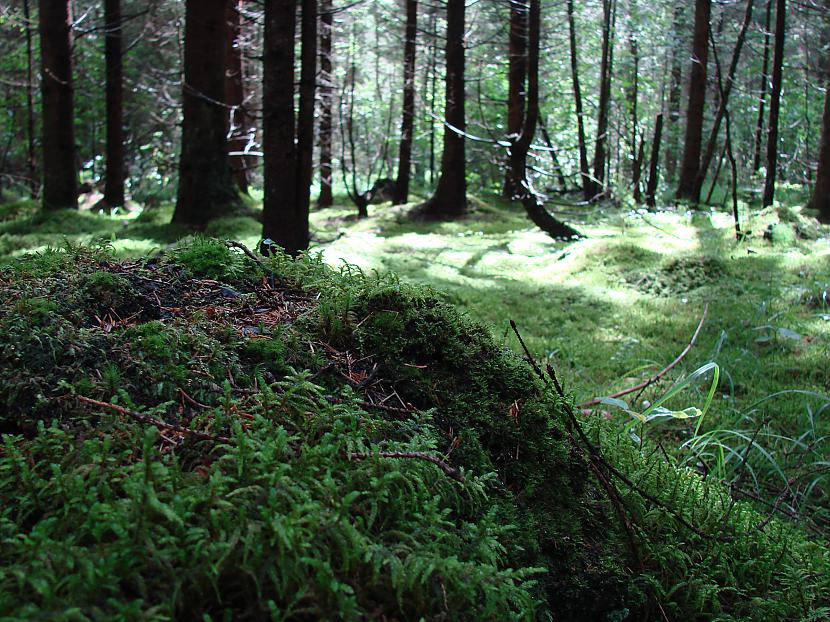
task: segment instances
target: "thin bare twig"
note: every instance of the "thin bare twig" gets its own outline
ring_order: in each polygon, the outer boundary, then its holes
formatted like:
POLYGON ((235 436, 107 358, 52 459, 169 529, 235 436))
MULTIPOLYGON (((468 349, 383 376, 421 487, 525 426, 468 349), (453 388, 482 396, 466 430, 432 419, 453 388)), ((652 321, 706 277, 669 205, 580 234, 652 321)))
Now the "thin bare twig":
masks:
MULTIPOLYGON (((645 389, 659 381, 670 371, 680 363, 691 350, 695 344, 703 327, 708 314, 708 305, 707 303, 702 317, 690 341, 681 353, 666 367, 648 380, 641 383, 636 386, 623 390, 606 397, 608 398, 616 398, 645 389)), ((586 402, 577 405, 578 408, 586 408, 600 404, 604 398, 595 398, 586 402)))
POLYGON ((358 453, 356 454, 349 454, 349 458, 354 459, 367 459, 374 456, 393 459, 417 459, 429 462, 437 466, 449 477, 461 483, 465 482, 465 477, 458 469, 437 457, 424 452, 381 451, 375 454, 358 453))
POLYGON ((105 408, 129 417, 141 423, 166 429, 193 436, 199 439, 228 444, 232 442, 226 437, 212 435, 185 427, 168 423, 145 414, 132 411, 117 405, 88 398, 84 396, 74 396, 78 401, 102 408, 105 408))

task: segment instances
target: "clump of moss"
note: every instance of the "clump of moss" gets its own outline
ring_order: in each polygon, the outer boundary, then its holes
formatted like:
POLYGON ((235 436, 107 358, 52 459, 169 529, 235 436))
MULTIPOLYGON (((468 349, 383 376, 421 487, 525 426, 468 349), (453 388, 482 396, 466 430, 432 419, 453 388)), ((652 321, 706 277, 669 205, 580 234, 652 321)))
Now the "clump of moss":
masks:
POLYGON ((127 318, 142 311, 143 306, 141 297, 128 280, 119 274, 103 271, 95 271, 81 275, 77 287, 80 307, 95 315, 101 317, 108 313, 114 313, 117 318, 127 318))
POLYGON ((673 296, 687 293, 703 287, 714 286, 721 282, 727 271, 726 265, 720 259, 704 256, 689 256, 671 260, 659 269, 655 271, 632 270, 627 274, 626 280, 641 291, 660 296, 673 296))
POLYGON ((229 248, 221 240, 197 236, 181 244, 173 253, 174 260, 182 265, 194 276, 208 278, 220 281, 232 281, 239 278, 243 274, 245 266, 241 256, 229 248))

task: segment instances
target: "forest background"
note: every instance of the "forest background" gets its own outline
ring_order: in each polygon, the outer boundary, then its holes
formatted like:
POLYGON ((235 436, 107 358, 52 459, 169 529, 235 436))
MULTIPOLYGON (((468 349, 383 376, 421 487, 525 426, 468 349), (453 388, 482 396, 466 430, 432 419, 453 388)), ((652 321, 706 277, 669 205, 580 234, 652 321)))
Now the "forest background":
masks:
MULTIPOLYGON (((198 234, 235 239, 270 256, 273 242, 293 255, 320 251, 327 262, 398 273, 404 281, 425 284, 487 326, 501 344, 523 351, 509 320, 515 320, 530 353, 553 366, 580 411, 609 423, 639 448, 654 441, 665 460, 728 486, 731 494, 817 538, 828 532, 828 354, 830 309, 827 222, 830 211, 830 142, 826 90, 830 68, 830 3, 816 0, 740 0, 646 3, 642 0, 425 2, 126 1, 20 2, 0 7, 0 95, 4 101, 0 155, 0 254, 8 267, 32 251, 47 257, 53 246, 106 242, 119 257, 153 257, 160 253, 220 252, 198 234)), ((362 328, 349 297, 321 312, 328 336, 362 328)), ((800 614, 820 616, 827 575, 805 570, 811 591, 800 614)), ((642 588, 649 606, 662 602, 683 611, 669 585, 661 584, 659 598, 642 588)), ((118 382, 99 369, 94 398, 118 382)), ((101 330, 120 329, 119 319, 100 314, 101 330)), ((7 377, 3 385, 10 405, 17 386, 7 377)), ((713 597, 712 611, 735 608, 713 597)), ((226 280, 237 275, 220 271, 205 275, 226 280)), ((157 399, 135 403, 163 411, 157 399)), ((669 561, 654 574, 667 580, 669 561)), ((368 369, 353 384, 373 379, 368 369)))

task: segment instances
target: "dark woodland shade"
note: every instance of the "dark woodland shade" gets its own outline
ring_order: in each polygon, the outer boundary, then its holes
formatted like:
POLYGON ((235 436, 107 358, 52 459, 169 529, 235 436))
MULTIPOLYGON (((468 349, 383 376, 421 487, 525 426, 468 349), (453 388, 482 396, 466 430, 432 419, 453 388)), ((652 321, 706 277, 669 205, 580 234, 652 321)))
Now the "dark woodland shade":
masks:
MULTIPOLYGON (((271 240, 293 257, 307 249, 309 242, 309 225, 308 220, 312 163, 317 46, 317 4, 315 0, 302 0, 302 42, 299 113, 296 119, 294 111, 294 43, 297 2, 293 0, 266 0, 265 7, 264 72, 263 85, 263 136, 265 191, 263 215, 263 238, 271 240)), ((263 246, 263 252, 269 252, 268 246, 263 246)))
POLYGON ((320 63, 320 73, 318 84, 320 107, 319 144, 320 193, 317 203, 319 207, 328 207, 333 205, 332 180, 333 171, 332 164, 333 118, 333 67, 332 50, 333 28, 333 5, 332 0, 321 0, 320 9, 319 59, 320 63))
MULTIPOLYGON (((243 63, 240 41, 241 32, 239 12, 242 6, 242 0, 227 0, 226 9, 227 30, 226 35, 226 64, 225 101, 229 108, 228 113, 229 120, 232 125, 229 132, 228 152, 238 153, 244 151, 248 141, 248 129, 250 122, 244 108, 245 97, 243 63)), ((245 156, 232 154, 229 158, 233 179, 238 189, 243 193, 248 194, 248 162, 245 156)))
POLYGON ((593 179, 587 180, 587 188, 586 195, 590 198, 598 198, 605 194, 606 189, 605 184, 607 161, 608 127, 611 93, 611 80, 613 73, 613 55, 614 49, 613 40, 615 29, 616 7, 616 0, 603 0, 604 11, 602 55, 600 70, 600 87, 597 126, 597 132, 595 145, 593 179))
POLYGON ((123 63, 122 24, 120 0, 105 0, 105 15, 106 111, 107 136, 106 141, 106 177, 104 193, 104 201, 108 208, 124 206, 125 198, 124 184, 125 180, 124 132, 123 127, 123 63))
POLYGON ((808 207, 818 211, 818 219, 825 224, 830 224, 830 52, 825 67, 825 88, 826 88, 820 149, 818 160, 818 166, 815 185, 808 207))
POLYGON ((417 24, 418 4, 417 0, 406 0, 406 12, 407 10, 404 55, 404 75, 403 104, 398 172, 393 199, 393 203, 402 204, 408 201, 411 169, 415 111, 415 71, 417 36, 417 24))
POLYGON ((48 210, 64 208, 77 208, 78 183, 74 133, 74 110, 72 72, 71 27, 71 13, 69 0, 39 0, 42 74, 41 78, 43 133, 43 207, 48 210))
POLYGON ((762 205, 766 207, 773 205, 777 172, 780 105, 783 79, 783 63, 785 39, 786 13, 786 0, 776 0, 776 26, 774 47, 769 119, 767 137, 766 168, 767 168, 762 205))
POLYGON ((697 178, 700 165, 707 78, 707 69, 709 49, 709 35, 711 8, 711 0, 696 0, 695 11, 695 22, 689 92, 684 149, 677 198, 695 202, 699 202, 697 178))
POLYGON ((466 131, 465 110, 465 61, 464 40, 465 0, 447 0, 447 11, 446 77, 445 82, 445 117, 446 123, 444 133, 444 145, 439 182, 433 197, 422 207, 423 215, 429 217, 453 217, 463 214, 466 209, 465 139, 459 132, 466 131))
MULTIPOLYGON (((524 123, 526 86, 527 78, 528 10, 524 3, 516 2, 510 2, 508 85, 507 120, 508 140, 515 145, 511 148, 511 153, 522 133, 524 123)), ((501 196, 510 200, 520 192, 521 172, 514 170, 512 163, 515 158, 509 157, 501 196)))
POLYGON ((569 32, 570 62, 574 93, 575 107, 578 135, 578 142, 580 173, 580 184, 583 190, 583 195, 586 200, 592 199, 592 188, 590 172, 588 161, 586 137, 581 89, 578 68, 579 64, 574 11, 574 0, 568 0, 567 5, 569 32))
POLYGON ((225 104, 226 0, 188 0, 186 4, 183 109, 184 114, 180 163, 180 176, 176 209, 172 222, 193 226, 202 226, 239 205, 240 200, 232 179, 227 153, 228 112, 225 104))

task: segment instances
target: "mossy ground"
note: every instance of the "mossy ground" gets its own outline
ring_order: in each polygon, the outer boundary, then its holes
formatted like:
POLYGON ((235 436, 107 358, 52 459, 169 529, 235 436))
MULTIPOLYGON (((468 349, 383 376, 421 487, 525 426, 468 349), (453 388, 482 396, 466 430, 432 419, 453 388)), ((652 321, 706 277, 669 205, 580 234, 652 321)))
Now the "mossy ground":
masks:
MULTIPOLYGON (((828 549, 788 523, 730 498, 719 479, 732 480, 734 492, 779 494, 772 472, 788 473, 822 451, 827 374, 815 349, 826 343, 827 243, 820 240, 736 245, 728 239, 728 222, 717 214, 596 214, 579 225, 592 237, 575 245, 558 244, 533 231, 510 206, 481 204, 464 222, 410 225, 395 209, 381 208, 368 221, 356 222, 338 209, 317 212, 318 238, 333 239, 344 226, 350 234, 322 247, 332 264, 342 256, 363 265, 333 274, 314 261, 272 260, 273 281, 240 254, 200 237, 162 256, 119 264, 109 252, 49 251, 3 270, 3 431, 9 433, 0 458, 1 495, 24 500, 2 513, 3 568, 0 577, 0 610, 19 616, 71 617, 74 606, 87 618, 203 616, 310 618, 553 619, 678 619, 822 619, 830 594, 828 549), (577 401, 608 393, 659 370, 686 345, 706 302, 711 306, 703 334, 673 379, 715 356, 729 378, 693 452, 679 448, 690 436, 689 424, 644 431, 641 446, 630 441, 622 414, 584 419, 585 432, 621 477, 611 477, 616 502, 591 466, 597 463, 563 418, 562 401, 517 355, 505 322, 514 318, 540 361, 552 363, 577 401), (157 429, 80 396, 228 440, 217 444, 162 425, 157 429), (425 459, 380 457, 377 451, 429 454, 466 473, 461 485, 425 459), (392 267, 406 279, 435 284, 441 294, 411 287, 369 269, 392 267), (484 329, 445 303, 449 299, 489 325, 484 329), (751 405, 781 388, 811 391, 785 394, 751 405), (710 473, 704 481, 682 464, 710 473), (799 436, 807 419, 813 436, 799 436)), ((820 516, 826 504, 821 480, 808 491, 798 486, 784 506, 820 516)), ((126 225, 147 249, 165 245, 176 233, 158 222, 126 225)), ((16 230, 12 219, 2 241, 21 248, 55 234, 16 230)), ((111 226, 112 218, 88 214, 89 222, 111 226)), ((136 251, 115 238, 117 254, 136 251)), ((96 239, 92 224, 76 240, 96 239)), ((242 230, 253 246, 257 229, 242 230)), ((240 227, 236 219, 215 227, 240 227)))

